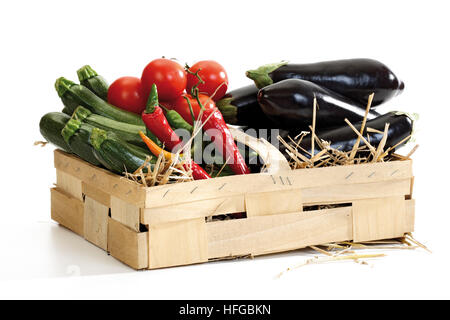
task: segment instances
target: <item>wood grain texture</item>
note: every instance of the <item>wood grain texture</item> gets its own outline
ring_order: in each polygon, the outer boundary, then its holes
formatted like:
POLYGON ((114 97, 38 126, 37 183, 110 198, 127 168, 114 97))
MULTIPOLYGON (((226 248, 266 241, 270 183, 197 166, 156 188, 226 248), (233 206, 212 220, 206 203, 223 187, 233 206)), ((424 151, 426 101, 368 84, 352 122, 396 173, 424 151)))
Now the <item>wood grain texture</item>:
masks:
POLYGON ((250 218, 207 223, 208 258, 212 259, 246 255, 259 255, 285 251, 336 241, 352 240, 352 220, 351 207, 342 207, 340 208, 275 215, 251 217, 250 218))
POLYGON ((124 201, 114 196, 111 196, 111 218, 121 223, 138 232, 140 229, 140 208, 130 203, 124 201))
POLYGON ((337 185, 306 188, 302 189, 302 197, 305 205, 320 204, 327 204, 336 203, 351 202, 354 200, 372 198, 379 198, 393 196, 403 196, 409 194, 411 179, 404 179, 403 180, 383 181, 381 182, 337 185))
POLYGON ((75 177, 80 180, 88 184, 94 185, 98 189, 109 194, 122 199, 137 206, 144 206, 144 203, 146 195, 146 190, 143 186, 103 169, 99 168, 88 163, 73 155, 64 152, 60 150, 55 150, 54 155, 54 162, 55 168, 75 177))
POLYGON ((263 192, 247 193, 245 196, 245 205, 248 218, 249 217, 264 215, 270 215, 295 212, 301 212, 303 207, 301 192, 301 189, 294 189, 281 192, 263 192))
POLYGON ((82 191, 85 196, 89 196, 92 199, 102 204, 107 207, 111 206, 110 201, 111 203, 111 195, 106 192, 99 189, 93 185, 92 184, 88 184, 84 181, 82 184, 82 191))
POLYGON ((205 218, 195 218, 197 219, 186 220, 159 225, 149 228, 149 268, 151 269, 199 263, 206 262, 208 258, 207 250, 206 229, 205 218))
POLYGON ((64 191, 58 188, 51 188, 51 217, 52 219, 65 227, 82 236, 84 235, 84 206, 82 201, 68 194, 64 191))
POLYGON ((85 239, 106 251, 107 249, 107 242, 108 232, 107 234, 109 208, 101 203, 93 199, 86 195, 84 203, 84 235, 85 239))
MULTIPOLYGON (((330 186, 341 186, 376 183, 402 181, 411 179, 412 175, 411 161, 392 161, 394 162, 364 164, 344 166, 307 169, 284 171, 279 174, 254 174, 222 177, 208 180, 200 180, 187 183, 158 186, 146 189, 147 193, 145 203, 146 208, 158 207, 196 201, 220 198, 226 198, 254 192, 273 192, 297 189, 325 190, 330 186)), ((404 194, 409 194, 410 190, 404 194)), ((410 181, 407 186, 410 187, 410 181)))
POLYGON ((411 199, 409 200, 405 200, 406 212, 406 221, 405 232, 412 232, 414 231, 415 219, 415 199, 411 199))
POLYGON ((148 268, 148 232, 136 232, 130 229, 119 222, 115 221, 114 219, 108 218, 108 251, 112 256, 131 267, 137 270, 148 268))
POLYGON ((353 240, 356 242, 395 238, 403 236, 409 227, 406 220, 406 205, 404 196, 394 196, 392 197, 370 199, 363 199, 354 201, 352 206, 353 216, 353 240))
POLYGON ((150 226, 176 221, 187 220, 196 218, 213 216, 230 213, 243 212, 245 211, 245 206, 244 195, 237 196, 226 198, 221 198, 199 201, 185 203, 153 208, 148 208, 142 209, 141 219, 141 223, 150 226))
POLYGON ((66 193, 79 200, 83 201, 82 182, 81 180, 75 177, 60 170, 56 170, 56 184, 59 189, 64 191, 66 193))
POLYGON ((303 205, 327 204, 351 202, 360 199, 384 197, 395 195, 408 195, 410 188, 411 179, 398 180, 356 184, 333 185, 324 187, 312 187, 300 189, 292 189, 268 192, 240 194, 228 197, 224 196, 212 199, 199 201, 192 201, 179 204, 168 205, 159 207, 142 209, 141 223, 146 224, 156 224, 202 217, 214 216, 214 215, 238 212, 247 211, 247 216, 293 212, 297 212, 301 211, 303 205))

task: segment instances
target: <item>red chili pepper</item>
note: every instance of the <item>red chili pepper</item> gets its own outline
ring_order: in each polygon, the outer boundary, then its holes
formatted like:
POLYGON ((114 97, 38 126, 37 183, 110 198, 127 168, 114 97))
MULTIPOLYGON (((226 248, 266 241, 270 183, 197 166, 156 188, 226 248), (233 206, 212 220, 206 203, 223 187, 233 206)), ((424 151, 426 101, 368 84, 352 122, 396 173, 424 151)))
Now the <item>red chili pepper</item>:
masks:
POLYGON ((221 135, 221 139, 217 139, 217 136, 211 135, 211 139, 216 145, 223 154, 225 160, 234 173, 239 174, 249 174, 250 170, 246 164, 244 159, 235 143, 231 133, 221 113, 216 107, 212 109, 206 109, 203 111, 202 118, 203 128, 205 131, 209 129, 216 129, 221 135))
POLYGON ((149 97, 147 104, 146 109, 142 114, 142 119, 148 129, 164 144, 167 149, 172 150, 176 147, 180 148, 182 145, 182 140, 178 136, 173 130, 167 120, 163 112, 162 108, 160 108, 158 104, 158 100, 157 89, 155 84, 153 84, 149 97))
POLYGON ((186 163, 183 164, 183 167, 187 170, 191 169, 192 171, 192 176, 194 179, 195 180, 207 179, 211 178, 211 177, 205 170, 192 160, 191 159, 190 164, 186 163), (190 165, 190 169, 189 167, 190 165))

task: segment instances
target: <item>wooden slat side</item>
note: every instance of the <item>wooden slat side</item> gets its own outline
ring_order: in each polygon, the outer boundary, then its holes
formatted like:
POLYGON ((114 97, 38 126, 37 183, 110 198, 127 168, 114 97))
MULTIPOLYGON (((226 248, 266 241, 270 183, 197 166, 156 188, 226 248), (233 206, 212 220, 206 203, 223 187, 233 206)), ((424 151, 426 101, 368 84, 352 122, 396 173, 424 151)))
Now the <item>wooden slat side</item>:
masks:
POLYGON ((245 205, 248 218, 249 217, 264 215, 270 215, 303 211, 302 210, 303 206, 302 201, 301 190, 292 189, 294 190, 288 190, 281 192, 261 192, 249 193, 245 195, 245 205))
POLYGON ((119 222, 115 221, 114 219, 108 218, 108 251, 112 256, 131 267, 137 270, 148 268, 148 232, 144 232, 138 233, 130 229, 119 222))
POLYGON ((124 201, 114 196, 111 196, 111 218, 121 223, 138 232, 140 229, 140 208, 134 205, 124 201))
POLYGON ((106 251, 107 249, 107 235, 108 218, 109 208, 101 203, 93 199, 86 195, 84 205, 84 235, 85 239, 101 248, 106 251))
POLYGON ((82 185, 82 181, 79 179, 75 177, 60 170, 56 170, 56 185, 59 189, 64 191, 66 193, 79 200, 83 201, 82 185))
POLYGON ((196 218, 212 216, 231 213, 241 212, 245 212, 244 195, 238 196, 191 202, 186 203, 153 208, 148 208, 142 209, 141 219, 141 223, 147 225, 151 226, 175 221, 188 220, 196 218))
POLYGON ((213 222, 206 224, 208 241, 208 258, 212 259, 246 255, 248 254, 259 255, 297 249, 313 245, 317 245, 329 242, 351 240, 352 236, 352 227, 351 206, 332 209, 264 216, 259 216, 243 219, 213 222))
POLYGON ((82 185, 82 191, 85 196, 89 196, 92 199, 102 204, 107 207, 110 207, 111 198, 110 194, 107 193, 101 190, 94 186, 94 185, 83 182, 82 185))
POLYGON ((147 193, 145 203, 146 208, 158 207, 202 200, 231 197, 253 192, 272 192, 310 188, 325 188, 329 186, 363 184, 411 179, 412 175, 411 161, 391 161, 393 162, 367 164, 333 167, 284 171, 278 175, 260 174, 254 174, 223 177, 207 180, 200 180, 187 183, 166 185, 147 188, 147 193))
POLYGON ((360 184, 338 185, 323 187, 306 188, 302 190, 302 196, 304 204, 308 205, 317 204, 326 204, 347 202, 351 202, 354 200, 372 198, 379 198, 393 196, 403 196, 409 194, 411 179, 403 179, 405 180, 400 180, 380 182, 360 184))
POLYGON ((75 177, 88 184, 92 185, 106 193, 113 195, 123 200, 141 207, 144 205, 146 194, 146 190, 143 186, 112 173, 104 169, 99 168, 88 163, 73 155, 64 152, 60 150, 55 150, 54 155, 54 162, 55 168, 75 177))
POLYGON ((415 218, 415 199, 411 199, 409 200, 405 200, 406 210, 406 225, 405 232, 414 232, 415 218))
POLYGON ((84 206, 82 201, 66 193, 62 190, 57 188, 51 188, 51 218, 55 221, 67 228, 71 230, 81 236, 83 236, 84 232, 84 206))
POLYGON ((302 205, 328 204, 350 202, 360 199, 384 197, 395 195, 408 195, 410 188, 410 179, 399 180, 361 184, 353 184, 322 187, 305 188, 300 190, 295 189, 278 192, 245 195, 246 202, 244 207, 244 196, 240 195, 229 197, 223 197, 200 201, 196 201, 153 208, 148 208, 142 209, 141 223, 147 225, 154 225, 173 221, 177 221, 201 217, 205 217, 229 213, 247 211, 247 216, 257 215, 255 212, 266 214, 276 214, 302 211, 302 205), (250 207, 250 214, 248 211, 250 207))
POLYGON ((370 199, 363 199, 354 201, 352 206, 353 218, 353 239, 355 242, 376 240, 394 238, 403 236, 409 227, 406 220, 406 215, 405 196, 394 196, 392 197, 370 199))
POLYGON ((204 218, 195 218, 197 219, 179 221, 155 226, 149 228, 149 268, 151 269, 192 264, 206 262, 208 258, 206 236, 206 224, 204 218))

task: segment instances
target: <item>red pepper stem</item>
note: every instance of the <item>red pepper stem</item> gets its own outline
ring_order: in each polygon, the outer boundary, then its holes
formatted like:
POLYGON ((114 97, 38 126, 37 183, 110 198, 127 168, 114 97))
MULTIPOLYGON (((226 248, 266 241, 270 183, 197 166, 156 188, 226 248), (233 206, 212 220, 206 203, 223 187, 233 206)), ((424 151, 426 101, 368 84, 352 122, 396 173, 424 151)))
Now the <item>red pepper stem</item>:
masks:
POLYGON ((168 113, 169 109, 163 105, 159 103, 159 105, 166 113, 167 111, 168 113))
POLYGON ((154 112, 156 107, 159 105, 158 100, 158 96, 156 84, 153 84, 150 92, 149 97, 147 101, 145 113, 149 114, 154 112))

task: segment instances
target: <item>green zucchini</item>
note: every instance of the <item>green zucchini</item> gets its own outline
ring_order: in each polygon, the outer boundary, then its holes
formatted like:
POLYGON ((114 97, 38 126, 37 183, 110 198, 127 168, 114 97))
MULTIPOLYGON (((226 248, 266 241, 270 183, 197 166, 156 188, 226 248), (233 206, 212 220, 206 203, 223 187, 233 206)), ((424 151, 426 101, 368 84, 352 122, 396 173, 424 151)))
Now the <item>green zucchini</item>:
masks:
POLYGON ((62 77, 55 81, 55 88, 59 96, 62 100, 66 108, 65 109, 66 112, 73 112, 77 106, 84 106, 92 112, 104 116, 108 118, 127 123, 138 125, 144 125, 140 115, 123 110, 112 105, 103 100, 90 90, 84 86, 73 82, 62 77))
MULTIPOLYGON (((119 136, 119 138, 127 142, 141 147, 146 149, 147 148, 145 144, 142 140, 139 135, 139 131, 145 132, 146 130, 145 126, 141 125, 136 125, 120 122, 100 115, 94 114, 84 107, 78 106, 73 113, 72 118, 76 119, 84 123, 86 123, 103 130, 108 131, 112 131, 119 136)), ((152 134, 150 138, 154 141, 160 146, 162 146, 161 142, 152 134)))
POLYGON ((63 150, 67 152, 71 152, 71 148, 66 142, 61 135, 61 131, 69 120, 71 117, 63 113, 55 112, 51 112, 44 115, 41 119, 39 125, 42 136, 49 142, 63 150))
POLYGON ((84 160, 92 164, 97 166, 101 166, 101 162, 97 160, 94 154, 94 151, 90 143, 91 134, 94 128, 92 125, 84 123, 78 120, 71 118, 60 132, 60 134, 63 138, 65 142, 69 145, 73 153, 74 153, 84 160))
POLYGON ((99 97, 107 102, 107 96, 109 85, 105 79, 102 76, 98 75, 96 71, 92 69, 89 65, 85 65, 77 71, 78 78, 81 84, 88 88, 93 92, 99 97))
POLYGON ((90 142, 94 149, 94 153, 98 160, 109 170, 119 174, 126 172, 132 173, 142 166, 149 156, 151 160, 151 164, 155 164, 155 157, 151 156, 146 152, 137 147, 127 143, 119 138, 117 135, 110 131, 106 131, 95 127, 92 132, 90 142))

